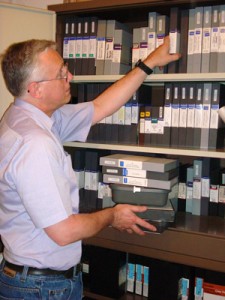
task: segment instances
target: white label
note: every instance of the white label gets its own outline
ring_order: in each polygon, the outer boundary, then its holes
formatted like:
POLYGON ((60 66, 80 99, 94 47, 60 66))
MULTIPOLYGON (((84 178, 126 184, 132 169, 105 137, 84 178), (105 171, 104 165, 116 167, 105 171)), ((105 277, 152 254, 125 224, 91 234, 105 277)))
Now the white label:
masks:
POLYGON ((106 47, 105 54, 105 60, 112 60, 113 58, 113 41, 112 37, 111 39, 108 39, 107 37, 105 47, 106 47))
POLYGON ((104 60, 105 58, 105 38, 100 38, 98 39, 97 40, 97 59, 100 60, 104 60))
POLYGON ((209 54, 210 52, 211 35, 211 28, 204 28, 203 31, 202 49, 202 53, 209 54))

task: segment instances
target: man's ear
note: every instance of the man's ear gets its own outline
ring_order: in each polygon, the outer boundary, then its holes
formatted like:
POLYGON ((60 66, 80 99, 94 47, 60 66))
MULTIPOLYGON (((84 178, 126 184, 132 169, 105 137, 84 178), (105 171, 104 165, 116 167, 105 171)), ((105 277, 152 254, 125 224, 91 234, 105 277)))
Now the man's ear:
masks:
POLYGON ((28 86, 27 93, 29 93, 31 97, 35 98, 39 98, 41 97, 41 93, 39 83, 37 82, 31 82, 28 86))

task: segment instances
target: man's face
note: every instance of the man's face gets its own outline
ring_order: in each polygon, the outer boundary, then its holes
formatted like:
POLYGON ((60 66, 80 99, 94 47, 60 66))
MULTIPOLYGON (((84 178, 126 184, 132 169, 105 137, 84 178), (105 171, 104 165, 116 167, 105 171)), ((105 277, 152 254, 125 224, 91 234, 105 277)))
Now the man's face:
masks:
POLYGON ((41 74, 37 77, 41 78, 36 82, 39 86, 40 91, 42 96, 40 100, 41 107, 43 105, 45 111, 49 116, 57 109, 70 101, 71 96, 70 91, 70 85, 69 83, 73 76, 68 70, 61 57, 56 51, 52 49, 48 49, 48 51, 43 52, 39 57, 39 62, 41 65, 41 74))

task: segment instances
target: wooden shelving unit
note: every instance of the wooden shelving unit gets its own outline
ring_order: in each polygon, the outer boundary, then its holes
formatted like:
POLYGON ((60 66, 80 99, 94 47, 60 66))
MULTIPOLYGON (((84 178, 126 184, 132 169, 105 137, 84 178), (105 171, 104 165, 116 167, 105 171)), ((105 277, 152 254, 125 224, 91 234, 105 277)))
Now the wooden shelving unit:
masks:
MULTIPOLYGON (((161 234, 148 233, 144 236, 130 235, 126 233, 119 232, 110 227, 103 230, 96 236, 83 241, 85 244, 108 248, 162 260, 206 269, 225 273, 225 219, 217 217, 198 216, 182 213, 177 213, 176 219, 175 223, 161 234)), ((158 0, 114 0, 108 1, 96 0, 94 1, 62 4, 48 6, 49 10, 55 11, 57 15, 57 43, 59 49, 62 53, 63 23, 66 17, 75 15, 78 16, 94 15, 106 19, 114 19, 128 24, 131 28, 141 26, 147 26, 147 15, 149 11, 157 11, 168 15, 171 7, 175 6, 179 6, 183 8, 192 8, 198 6, 221 4, 221 1, 205 0, 199 0, 195 1, 187 0, 166 0, 162 1, 158 0)), ((225 159, 225 149, 210 150, 186 149, 179 149, 156 147, 148 147, 133 145, 115 145, 92 143, 69 142, 64 144, 67 147, 72 147, 89 149, 106 150, 125 151, 143 154, 144 153, 160 154, 183 158, 198 157, 207 157, 221 159, 225 159)), ((225 73, 213 73, 209 74, 177 74, 154 74, 147 77, 144 83, 149 84, 163 84, 167 82, 187 81, 224 82, 225 77, 225 73)), ((120 79, 122 76, 75 76, 73 79, 74 84, 93 82, 113 82, 120 79)), ((86 296, 95 299, 107 300, 107 298, 86 291, 86 296)), ((139 300, 144 298, 129 294, 120 299, 139 300)))

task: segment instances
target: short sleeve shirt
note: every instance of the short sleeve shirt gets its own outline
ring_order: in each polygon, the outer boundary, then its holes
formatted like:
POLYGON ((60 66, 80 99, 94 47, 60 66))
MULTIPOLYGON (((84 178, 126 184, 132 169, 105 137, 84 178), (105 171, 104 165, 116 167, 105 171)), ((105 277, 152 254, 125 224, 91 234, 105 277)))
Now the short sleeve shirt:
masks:
POLYGON ((72 214, 77 214, 79 206, 79 193, 75 173, 72 168, 71 158, 64 150, 62 143, 66 141, 85 141, 91 126, 94 108, 91 102, 74 105, 66 105, 56 111, 51 118, 32 105, 17 98, 4 116, 0 124, 0 233, 5 246, 4 257, 12 263, 40 268, 50 268, 60 270, 66 270, 80 261, 81 251, 81 242, 79 241, 63 247, 58 245, 48 237, 43 229, 67 218, 72 214))

